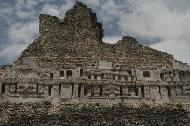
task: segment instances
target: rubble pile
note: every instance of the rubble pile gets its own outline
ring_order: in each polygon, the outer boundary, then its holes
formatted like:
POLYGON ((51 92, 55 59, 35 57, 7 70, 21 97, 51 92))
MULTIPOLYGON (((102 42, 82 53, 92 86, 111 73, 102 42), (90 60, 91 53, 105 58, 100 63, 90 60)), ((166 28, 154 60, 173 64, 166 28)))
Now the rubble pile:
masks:
POLYGON ((58 126, 62 125, 73 126, 110 126, 114 125, 121 126, 188 126, 190 120, 189 119, 186 111, 182 107, 181 105, 164 104, 162 105, 153 105, 141 104, 137 106, 120 104, 121 105, 113 105, 108 106, 96 104, 78 104, 64 105, 60 105, 60 111, 57 113, 50 113, 49 109, 50 110, 52 106, 49 102, 42 103, 34 103, 36 104, 28 103, 17 104, 11 103, 0 103, 0 124, 6 126, 34 126, 32 125, 39 126, 58 126))

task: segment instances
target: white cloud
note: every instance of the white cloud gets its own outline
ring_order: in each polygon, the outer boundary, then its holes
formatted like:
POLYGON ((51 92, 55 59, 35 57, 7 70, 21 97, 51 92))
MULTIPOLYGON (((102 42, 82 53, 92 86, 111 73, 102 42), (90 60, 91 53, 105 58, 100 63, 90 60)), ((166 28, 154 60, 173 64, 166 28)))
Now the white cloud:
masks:
POLYGON ((7 45, 1 52, 0 50, 0 60, 1 58, 0 62, 2 63, 5 62, 1 60, 4 59, 9 59, 10 62, 11 60, 11 62, 17 59, 15 58, 19 56, 17 55, 20 55, 23 50, 29 45, 27 44, 11 44, 7 45))
POLYGON ((122 37, 118 36, 106 36, 103 38, 103 42, 114 44, 118 42, 120 40, 122 40, 122 37))
POLYGON ((65 3, 65 4, 58 5, 54 4, 48 4, 50 3, 45 4, 42 8, 42 12, 41 13, 47 14, 59 17, 59 18, 63 18, 66 11, 70 9, 70 7, 71 9, 74 3, 70 1, 66 0, 65 3))
POLYGON ((32 21, 30 22, 25 23, 19 22, 18 22, 14 24, 9 28, 8 33, 9 38, 8 38, 11 43, 30 43, 36 36, 38 32, 38 22, 36 21, 32 21))

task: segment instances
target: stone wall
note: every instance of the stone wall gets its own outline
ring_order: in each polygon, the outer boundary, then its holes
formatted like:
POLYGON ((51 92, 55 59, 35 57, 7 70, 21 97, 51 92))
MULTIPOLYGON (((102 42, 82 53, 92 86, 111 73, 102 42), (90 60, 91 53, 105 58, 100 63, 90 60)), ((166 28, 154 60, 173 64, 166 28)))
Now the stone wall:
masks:
POLYGON ((190 122, 188 115, 188 111, 182 107, 184 105, 170 104, 159 105, 139 104, 134 106, 129 104, 125 105, 114 105, 114 106, 94 104, 74 104, 62 105, 56 104, 52 105, 47 102, 43 103, 38 103, 32 104, 27 103, 23 104, 1 103, 0 106, 0 125, 7 126, 13 125, 26 126, 34 126, 32 125, 41 126, 58 126, 62 125, 73 126, 73 125, 78 126, 110 126, 114 125, 123 126, 168 126, 189 126, 190 122))

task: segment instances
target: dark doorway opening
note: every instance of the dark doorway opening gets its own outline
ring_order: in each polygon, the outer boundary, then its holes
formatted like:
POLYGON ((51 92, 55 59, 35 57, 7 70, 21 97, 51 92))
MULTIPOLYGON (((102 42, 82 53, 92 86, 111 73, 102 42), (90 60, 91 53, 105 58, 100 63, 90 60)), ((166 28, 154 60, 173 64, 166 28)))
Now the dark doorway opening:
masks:
POLYGON ((53 79, 53 73, 50 73, 50 79, 53 79))
POLYGON ((83 77, 83 69, 80 69, 80 77, 83 77))
POLYGON ((51 96, 51 90, 52 86, 48 86, 48 95, 51 96))
POLYGON ((2 84, 2 88, 1 91, 3 95, 5 92, 5 84, 2 84))
POLYGON ((72 70, 67 70, 66 72, 67 78, 72 77, 72 70))

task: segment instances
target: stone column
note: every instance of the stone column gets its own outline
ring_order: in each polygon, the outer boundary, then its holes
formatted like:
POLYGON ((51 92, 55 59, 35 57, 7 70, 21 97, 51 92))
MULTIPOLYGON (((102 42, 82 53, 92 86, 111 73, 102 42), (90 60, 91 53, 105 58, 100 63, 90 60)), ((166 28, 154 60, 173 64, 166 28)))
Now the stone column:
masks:
POLYGON ((150 87, 148 86, 144 86, 144 94, 146 99, 149 99, 150 97, 150 87))
POLYGON ((9 86, 5 84, 5 94, 8 95, 9 93, 9 86))
POLYGON ((170 93, 171 97, 171 98, 175 98, 176 96, 176 88, 174 87, 170 87, 170 91, 171 95, 170 93))
POLYGON ((79 85, 78 84, 74 84, 73 90, 73 94, 72 98, 76 99, 77 97, 78 99, 78 93, 79 85))
POLYGON ((94 96, 100 96, 100 86, 98 85, 96 86, 94 86, 94 96))
POLYGON ((124 87, 122 87, 123 96, 128 96, 129 91, 128 93, 128 87, 126 86, 124 87))
POLYGON ((49 87, 48 86, 43 87, 43 85, 40 85, 40 88, 39 89, 41 89, 39 90, 40 92, 42 92, 45 97, 48 97, 49 96, 49 87), (41 90, 41 91, 40 90, 41 90))
POLYGON ((141 87, 138 87, 138 97, 141 98, 142 98, 142 92, 141 87))
POLYGON ((164 86, 162 86, 160 90, 161 90, 161 98, 165 100, 168 100, 169 99, 168 95, 168 91, 166 87, 164 86))
POLYGON ((182 87, 181 86, 177 86, 176 89, 176 96, 182 96, 183 92, 182 94, 182 87))
POLYGON ((80 98, 84 98, 84 84, 81 84, 80 94, 80 98))
POLYGON ((59 95, 59 85, 54 85, 52 88, 52 96, 54 97, 58 97, 59 95))

